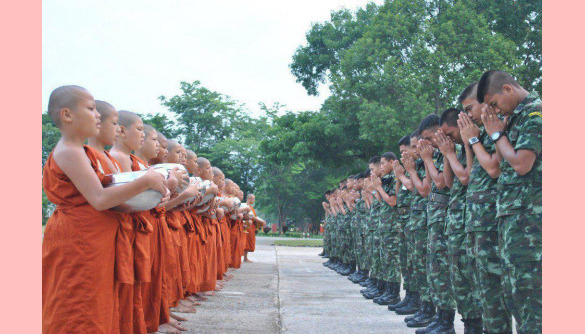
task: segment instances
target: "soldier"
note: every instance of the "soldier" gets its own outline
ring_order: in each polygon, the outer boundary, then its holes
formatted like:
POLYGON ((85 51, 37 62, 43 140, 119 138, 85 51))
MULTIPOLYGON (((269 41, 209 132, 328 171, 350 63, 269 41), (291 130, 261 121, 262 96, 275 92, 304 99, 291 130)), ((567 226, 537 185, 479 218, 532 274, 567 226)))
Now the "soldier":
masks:
POLYGON ((484 329, 486 333, 511 333, 512 329, 511 316, 505 306, 502 297, 502 267, 498 251, 498 241, 496 215, 497 179, 500 174, 500 161, 496 152, 494 143, 484 130, 481 120, 481 113, 482 105, 477 100, 477 81, 466 87, 458 99, 463 108, 464 112, 459 115, 458 125, 461 134, 462 140, 470 145, 471 149, 466 151, 467 159, 473 159, 466 196, 466 222, 465 229, 470 239, 470 252, 475 261, 475 279, 480 299, 484 329))
MULTIPOLYGON (((398 160, 393 160, 393 170, 396 180, 397 195, 396 216, 396 223, 401 226, 402 232, 399 236, 401 238, 400 257, 400 264, 402 272, 403 282, 403 287, 406 292, 405 298, 397 303, 390 303, 387 308, 393 311, 408 304, 412 297, 412 293, 417 290, 412 275, 412 259, 411 257, 414 250, 414 240, 410 231, 410 206, 413 199, 412 193, 414 187, 403 167, 398 160)), ((401 138, 398 143, 400 151, 402 156, 412 156, 412 148, 410 144, 410 136, 408 135, 401 138)))
POLYGON ((380 254, 382 274, 381 275, 386 287, 382 295, 378 297, 374 298, 374 302, 380 305, 396 304, 400 299, 400 285, 401 281, 400 264, 400 252, 401 240, 400 235, 403 231, 401 226, 396 223, 396 182, 393 173, 393 162, 397 159, 395 154, 391 152, 386 152, 381 157, 380 167, 379 167, 382 178, 375 178, 375 189, 380 195, 383 201, 381 203, 379 226, 380 242, 380 254))
POLYGON ((453 291, 450 276, 449 263, 447 251, 447 237, 445 233, 446 224, 447 208, 450 199, 449 190, 446 184, 443 171, 444 157, 437 149, 435 141, 437 131, 439 127, 439 116, 432 114, 423 119, 419 127, 419 131, 424 140, 419 143, 418 150, 424 162, 427 174, 432 180, 427 209, 427 223, 429 236, 428 245, 429 282, 435 305, 439 311, 437 321, 430 324, 426 331, 420 331, 420 333, 426 333, 435 328, 434 333, 454 333, 453 324, 456 304, 453 295, 453 291))
POLYGON ((386 285, 382 273, 382 264, 380 254, 380 249, 381 245, 379 225, 381 204, 383 200, 379 192, 375 191, 375 182, 381 177, 380 166, 380 156, 374 156, 369 161, 369 167, 371 172, 370 179, 370 187, 373 198, 371 209, 371 218, 368 225, 370 238, 368 244, 369 247, 368 254, 371 260, 370 271, 370 278, 374 281, 370 288, 365 290, 363 294, 366 299, 372 299, 381 295, 385 289, 386 285))
POLYGON ((479 300, 477 290, 474 286, 474 271, 475 263, 472 256, 467 251, 470 244, 469 239, 465 231, 466 190, 472 165, 472 156, 466 155, 467 151, 471 150, 468 143, 463 143, 457 123, 460 110, 453 108, 443 111, 440 120, 440 128, 436 134, 436 143, 444 158, 444 175, 445 181, 450 190, 450 199, 447 214, 447 227, 446 232, 448 240, 449 263, 454 296, 457 304, 457 308, 465 325, 465 333, 474 334, 481 334, 483 330, 479 300))
POLYGON ((542 101, 536 92, 530 93, 520 86, 512 76, 503 71, 488 71, 482 75, 477 88, 477 101, 485 104, 482 109, 482 121, 486 131, 495 143, 498 153, 503 160, 500 166, 501 173, 498 179, 497 217, 498 221, 499 251, 504 266, 503 283, 505 303, 518 323, 518 333, 540 333, 542 329, 542 101), (505 123, 499 119, 498 114, 507 119, 505 123))
POLYGON ((429 179, 427 175, 424 163, 420 158, 418 144, 421 138, 419 133, 415 132, 410 137, 410 142, 412 149, 412 155, 403 155, 402 162, 406 170, 410 176, 410 180, 416 193, 411 203, 410 222, 410 230, 412 234, 414 245, 411 255, 413 266, 413 278, 416 284, 416 292, 413 292, 410 303, 400 308, 396 308, 396 313, 400 315, 414 314, 414 316, 406 317, 407 326, 412 327, 422 327, 427 325, 432 321, 435 314, 435 308, 431 296, 429 282, 427 278, 429 269, 427 265, 428 259, 428 244, 427 209, 428 200, 427 198, 431 188, 429 179))
POLYGON ((371 173, 369 168, 362 172, 361 191, 361 198, 363 202, 361 206, 362 212, 362 219, 359 230, 361 235, 361 242, 362 246, 360 250, 361 267, 364 268, 364 278, 357 283, 364 288, 373 282, 369 277, 370 261, 367 251, 369 249, 367 244, 369 235, 368 224, 371 217, 371 209, 372 195, 369 189, 369 177, 371 173))
POLYGON ((364 267, 363 260, 363 243, 362 224, 365 211, 365 205, 360 193, 363 187, 363 172, 354 176, 354 190, 352 194, 355 203, 354 216, 352 223, 353 228, 354 250, 357 267, 357 271, 352 275, 348 276, 349 281, 356 283, 366 279, 368 274, 364 267))

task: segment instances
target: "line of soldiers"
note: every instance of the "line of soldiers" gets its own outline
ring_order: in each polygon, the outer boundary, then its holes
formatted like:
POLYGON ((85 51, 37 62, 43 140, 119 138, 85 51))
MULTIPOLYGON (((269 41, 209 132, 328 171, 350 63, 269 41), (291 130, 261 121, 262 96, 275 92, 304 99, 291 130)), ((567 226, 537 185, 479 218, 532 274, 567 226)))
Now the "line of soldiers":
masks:
POLYGON ((323 264, 367 288, 361 291, 365 297, 401 315, 410 315, 404 318, 408 327, 421 327, 415 333, 455 333, 453 324, 456 310, 460 312, 466 333, 512 333, 512 316, 516 322, 517 333, 542 333, 542 101, 536 92, 530 93, 520 86, 510 74, 500 71, 487 71, 480 80, 467 86, 458 99, 463 111, 453 108, 445 110, 440 117, 432 114, 424 118, 415 132, 400 139, 401 161, 391 151, 370 159, 368 169, 341 182, 338 188, 326 191, 324 256, 330 259, 323 264), (405 290, 405 299, 400 299, 400 282, 405 290))

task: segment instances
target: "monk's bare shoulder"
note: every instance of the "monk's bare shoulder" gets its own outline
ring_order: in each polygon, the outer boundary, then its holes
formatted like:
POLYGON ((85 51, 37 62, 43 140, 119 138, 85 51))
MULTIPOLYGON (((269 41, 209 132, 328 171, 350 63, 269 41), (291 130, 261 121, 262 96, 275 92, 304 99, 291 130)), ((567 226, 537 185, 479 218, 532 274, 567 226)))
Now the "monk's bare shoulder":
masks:
POLYGON ((55 161, 59 167, 63 171, 67 170, 69 166, 73 166, 76 164, 86 162, 88 161, 84 148, 66 144, 67 143, 58 143, 54 150, 52 154, 55 161))

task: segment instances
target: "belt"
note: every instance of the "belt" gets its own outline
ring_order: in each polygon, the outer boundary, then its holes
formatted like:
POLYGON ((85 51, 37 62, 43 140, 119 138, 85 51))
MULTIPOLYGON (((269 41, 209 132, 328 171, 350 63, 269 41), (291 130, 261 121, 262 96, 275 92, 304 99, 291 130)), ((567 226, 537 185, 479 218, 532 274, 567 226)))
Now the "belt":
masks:
POLYGON ((448 195, 437 193, 431 192, 429 195, 429 201, 439 203, 448 204, 449 202, 450 196, 448 195))

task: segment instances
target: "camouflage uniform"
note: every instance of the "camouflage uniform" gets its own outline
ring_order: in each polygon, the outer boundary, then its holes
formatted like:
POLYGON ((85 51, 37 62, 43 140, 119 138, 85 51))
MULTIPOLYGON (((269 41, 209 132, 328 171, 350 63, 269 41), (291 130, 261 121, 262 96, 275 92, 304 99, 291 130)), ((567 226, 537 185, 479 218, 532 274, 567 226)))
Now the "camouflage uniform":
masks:
MULTIPOLYGON (((432 184, 427 209, 428 245, 428 261, 429 273, 428 278, 435 306, 442 310, 455 310, 456 304, 453 295, 453 290, 450 278, 449 262, 447 248, 447 237, 445 233, 446 223, 447 208, 449 201, 449 189, 445 187, 444 189, 438 189, 431 179, 432 184)), ((435 166, 440 173, 443 169, 443 156, 439 152, 435 152, 433 157, 435 162, 435 166)))
POLYGON ((402 184, 397 195, 396 216, 396 223, 403 232, 399 233, 400 243, 400 264, 403 280, 403 288, 407 291, 414 291, 412 281, 413 281, 412 272, 412 267, 413 265, 410 253, 413 253, 414 249, 414 240, 410 231, 410 206, 413 199, 413 194, 402 184))
MULTIPOLYGON (((410 219, 410 230, 412 234, 412 241, 414 245, 414 250, 410 253, 411 257, 410 261, 413 265, 413 284, 420 295, 421 302, 431 302, 431 297, 429 283, 427 278, 428 266, 427 268, 428 246, 427 209, 428 199, 416 194, 411 204, 410 219)), ((417 164, 417 172, 421 180, 426 176, 423 161, 418 159, 417 164)))
POLYGON ((347 234, 347 252, 348 256, 347 263, 356 263, 356 256, 354 248, 355 246, 354 233, 355 235, 355 206, 353 211, 348 211, 347 220, 347 225, 348 229, 347 234))
POLYGON ((350 224, 352 213, 344 203, 344 206, 346 213, 345 215, 341 214, 341 227, 342 225, 341 234, 341 247, 342 259, 344 263, 349 263, 351 260, 350 234, 351 233, 350 224))
MULTIPOLYGON (((470 245, 470 241, 465 232, 466 186, 461 183, 455 174, 450 192, 450 200, 447 212, 447 228, 446 232, 448 239, 449 261, 453 291, 458 311, 461 315, 463 319, 476 319, 481 317, 479 298, 474 282, 475 262, 473 256, 467 251, 470 245)), ((466 165, 466 156, 464 148, 460 145, 456 145, 456 154, 459 162, 465 167, 466 165)))
MULTIPOLYGON (((483 324, 486 331, 490 333, 512 332, 511 316, 505 306, 502 291, 502 267, 498 251, 498 245, 496 215, 496 200, 497 196, 496 179, 492 179, 489 175, 481 166, 476 155, 473 161, 466 196, 467 203, 466 210, 466 223, 465 228, 470 240, 469 254, 475 259, 475 285, 479 293, 482 312, 483 324)), ((485 150, 489 153, 495 152, 495 145, 485 131, 482 131, 478 137, 485 150)))
POLYGON ((371 212, 370 219, 368 222, 368 234, 369 238, 367 243, 368 249, 367 253, 369 258, 370 270, 370 276, 377 279, 382 279, 381 275, 381 271, 380 250, 379 251, 380 243, 380 237, 378 228, 379 224, 380 216, 380 211, 381 203, 374 197, 370 211, 371 212))
POLYGON ((355 212, 354 224, 354 236, 353 234, 354 242, 354 251, 356 259, 357 264, 360 269, 364 269, 364 253, 363 249, 364 245, 363 240, 363 230, 364 212, 365 204, 362 198, 357 198, 354 211, 355 212))
POLYGON ((518 106, 510 118, 505 131, 509 141, 516 150, 532 150, 537 156, 532 168, 528 173, 522 176, 516 173, 510 164, 505 160, 500 164, 501 174, 498 180, 498 194, 497 207, 499 250, 504 267, 503 279, 504 299, 508 308, 518 323, 518 333, 540 333, 542 329, 542 102, 537 93, 533 91, 518 106))
MULTIPOLYGON (((403 234, 402 227, 396 223, 396 209, 388 204, 384 201, 381 205, 380 212, 379 228, 380 234, 380 251, 379 255, 381 260, 382 279, 387 282, 398 283, 399 285, 401 281, 400 262, 400 251, 401 241, 400 234, 403 234)), ((382 186, 384 191, 390 196, 396 196, 395 187, 396 183, 393 174, 387 174, 382 179, 382 186)))

